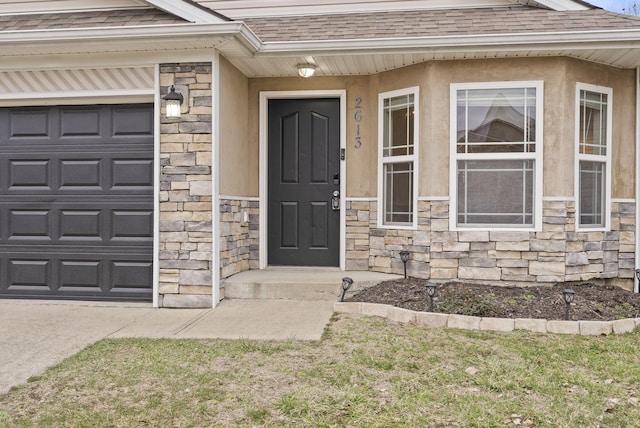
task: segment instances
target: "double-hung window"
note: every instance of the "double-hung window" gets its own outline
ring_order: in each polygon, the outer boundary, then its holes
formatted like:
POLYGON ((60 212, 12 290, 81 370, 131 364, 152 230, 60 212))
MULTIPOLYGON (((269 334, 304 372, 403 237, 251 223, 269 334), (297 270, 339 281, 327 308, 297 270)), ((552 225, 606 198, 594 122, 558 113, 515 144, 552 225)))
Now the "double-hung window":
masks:
POLYGON ((457 84, 451 84, 451 171, 450 184, 452 191, 450 222, 452 229, 472 228, 483 229, 540 229, 542 225, 542 177, 543 83, 539 81, 527 82, 504 82, 457 84))
POLYGON ((417 225, 417 174, 418 102, 419 88, 414 87, 401 90, 379 94, 379 146, 378 223, 379 227, 412 228, 417 225))
POLYGON ((612 108, 611 110, 612 89, 578 83, 576 92, 577 102, 576 122, 577 160, 576 194, 578 198, 577 207, 578 229, 604 229, 609 227, 610 213, 609 209, 611 177, 611 151, 610 147, 612 108))

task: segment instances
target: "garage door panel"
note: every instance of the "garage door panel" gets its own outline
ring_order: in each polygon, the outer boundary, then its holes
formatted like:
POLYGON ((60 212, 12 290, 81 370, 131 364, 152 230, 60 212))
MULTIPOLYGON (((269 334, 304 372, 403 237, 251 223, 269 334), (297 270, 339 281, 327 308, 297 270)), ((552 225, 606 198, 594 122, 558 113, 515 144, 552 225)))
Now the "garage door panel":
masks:
POLYGON ((45 160, 11 159, 9 162, 9 189, 22 191, 29 186, 32 190, 45 191, 52 191, 50 168, 50 160, 45 160))
POLYGON ((125 107, 121 108, 115 108, 113 111, 113 117, 112 128, 114 137, 148 136, 153 136, 153 129, 154 123, 152 114, 154 113, 147 109, 132 107, 125 107))
POLYGON ((95 106, 0 108, 0 297, 151 301, 153 269, 153 207, 154 177, 153 154, 153 107, 149 105, 95 106))
POLYGON ((136 159, 131 158, 127 159, 112 159, 112 190, 124 190, 121 188, 140 187, 153 187, 153 160, 142 158, 136 159))
POLYGON ((59 165, 59 177, 60 189, 72 187, 74 188, 81 187, 88 191, 92 191, 103 190, 102 183, 102 161, 99 159, 61 159, 59 165))
POLYGON ((60 260, 60 282, 58 290, 68 291, 75 290, 80 290, 87 291, 91 290, 96 291, 100 289, 101 280, 103 275, 102 270, 103 262, 100 260, 60 260))
POLYGON ((9 231, 8 236, 9 240, 23 239, 34 240, 52 241, 51 218, 51 210, 35 209, 31 210, 11 209, 8 214, 8 225, 9 231))
POLYGON ((59 231, 60 240, 65 241, 73 240, 92 241, 102 240, 101 234, 102 224, 102 210, 76 209, 62 209, 59 211, 60 219, 60 233, 59 231))
POLYGON ((114 290, 118 290, 125 293, 129 290, 139 290, 144 288, 146 283, 152 280, 153 270, 151 261, 133 261, 115 260, 111 263, 112 281, 114 290))
POLYGON ((145 241, 153 238, 153 211, 149 210, 112 210, 111 215, 112 235, 111 233, 112 240, 122 241, 137 242, 141 240, 145 241))
POLYGON ((151 289, 149 285, 152 280, 153 271, 151 259, 145 255, 133 253, 107 254, 102 253, 70 254, 37 253, 33 252, 10 256, 2 254, 5 263, 0 264, 3 268, 0 277, 3 278, 0 293, 5 297, 76 298, 91 300, 135 300, 148 301, 151 297, 151 289))
POLYGON ((0 178, 0 191, 4 190, 17 193, 27 192, 49 196, 59 194, 74 194, 101 195, 129 193, 133 191, 145 193, 152 193, 154 172, 153 161, 148 152, 132 153, 126 158, 122 158, 120 153, 112 155, 106 154, 101 159, 95 158, 95 153, 87 154, 83 156, 77 154, 72 158, 63 154, 33 154, 16 159, 8 159, 0 163, 0 168, 4 169, 4 178, 0 178))
POLYGON ((127 245, 138 246, 142 243, 151 243, 153 239, 153 211, 150 207, 153 201, 131 201, 127 203, 120 201, 120 208, 112 209, 114 197, 99 202, 89 203, 83 200, 59 202, 32 203, 24 200, 11 203, 0 203, 0 220, 3 224, 0 228, 0 245, 29 245, 35 241, 45 241, 53 245, 89 245, 118 246, 127 245))
POLYGON ((98 109, 91 109, 86 107, 81 109, 65 109, 61 111, 60 116, 61 130, 60 134, 62 139, 66 137, 71 137, 100 138, 101 134, 101 111, 98 109))
POLYGON ((12 258, 9 262, 9 287, 13 290, 37 290, 42 291, 49 287, 49 279, 51 275, 51 262, 45 259, 17 258, 12 258))
POLYGON ((48 109, 36 108, 28 109, 13 109, 9 112, 8 125, 10 138, 30 138, 32 139, 36 137, 45 138, 49 137, 51 130, 51 117, 48 109))

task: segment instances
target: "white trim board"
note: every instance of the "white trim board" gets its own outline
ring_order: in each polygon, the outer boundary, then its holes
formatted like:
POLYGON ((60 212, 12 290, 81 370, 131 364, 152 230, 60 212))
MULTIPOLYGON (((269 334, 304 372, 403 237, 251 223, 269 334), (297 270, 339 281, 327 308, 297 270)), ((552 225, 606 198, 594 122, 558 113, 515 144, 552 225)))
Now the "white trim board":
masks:
POLYGON ((259 196, 257 197, 251 197, 237 196, 223 195, 219 195, 219 199, 222 200, 231 200, 244 201, 259 202, 260 200, 259 196))

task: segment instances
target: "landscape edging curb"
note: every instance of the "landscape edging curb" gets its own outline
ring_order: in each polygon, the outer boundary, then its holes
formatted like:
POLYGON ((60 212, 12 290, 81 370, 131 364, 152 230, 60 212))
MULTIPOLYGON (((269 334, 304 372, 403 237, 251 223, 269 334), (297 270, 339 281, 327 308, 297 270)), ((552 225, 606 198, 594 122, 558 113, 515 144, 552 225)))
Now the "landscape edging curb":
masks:
POLYGON ((522 330, 540 333, 567 334, 589 336, 630 333, 640 326, 640 318, 634 318, 609 321, 567 321, 519 318, 518 319, 502 318, 479 317, 407 310, 390 305, 358 302, 335 302, 334 307, 335 312, 342 313, 381 317, 397 322, 435 328, 453 328, 457 329, 502 332, 509 332, 515 330, 522 330))

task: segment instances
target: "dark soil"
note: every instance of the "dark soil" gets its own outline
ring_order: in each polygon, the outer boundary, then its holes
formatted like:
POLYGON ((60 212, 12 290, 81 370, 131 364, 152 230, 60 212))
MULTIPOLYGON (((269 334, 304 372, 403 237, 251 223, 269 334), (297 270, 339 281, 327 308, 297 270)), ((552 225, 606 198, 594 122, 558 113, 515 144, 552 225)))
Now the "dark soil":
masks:
MULTIPOLYGON (((575 292, 574 302, 570 305, 570 320, 592 320, 605 321, 628 318, 640 318, 640 295, 620 288, 589 283, 558 284, 553 286, 512 287, 483 285, 468 283, 451 282, 437 285, 434 300, 434 312, 484 317, 515 318, 534 318, 552 320, 563 320, 565 316, 565 304, 562 291, 571 287, 575 292)), ((417 311, 427 311, 429 307, 429 298, 425 287, 426 281, 421 279, 409 278, 383 282, 359 292, 344 301, 364 302, 386 304, 417 311)))

